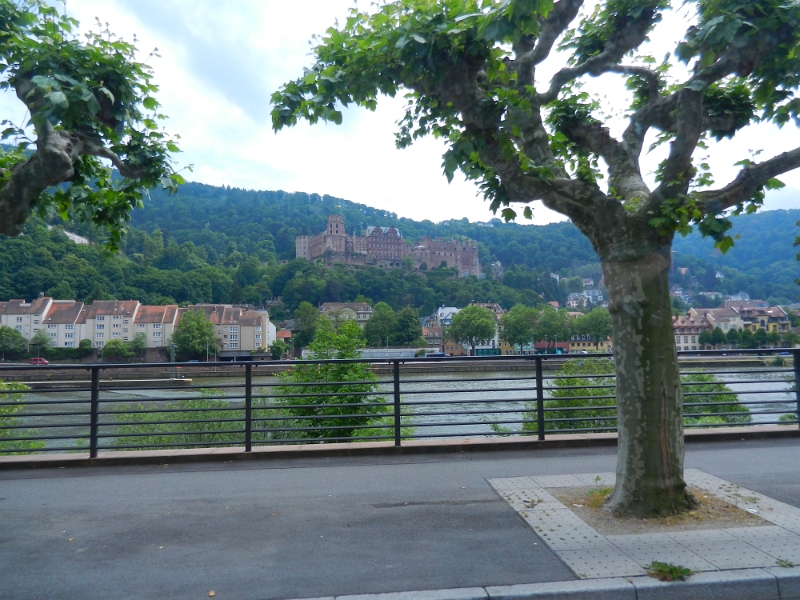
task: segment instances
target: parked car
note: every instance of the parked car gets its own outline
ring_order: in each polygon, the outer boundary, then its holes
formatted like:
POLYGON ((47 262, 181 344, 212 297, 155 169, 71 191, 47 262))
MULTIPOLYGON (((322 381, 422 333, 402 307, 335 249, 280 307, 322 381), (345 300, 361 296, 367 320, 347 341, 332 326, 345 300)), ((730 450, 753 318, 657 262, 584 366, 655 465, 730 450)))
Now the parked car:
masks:
POLYGON ((49 361, 43 358, 30 358, 29 360, 29 364, 34 365, 49 365, 49 361))

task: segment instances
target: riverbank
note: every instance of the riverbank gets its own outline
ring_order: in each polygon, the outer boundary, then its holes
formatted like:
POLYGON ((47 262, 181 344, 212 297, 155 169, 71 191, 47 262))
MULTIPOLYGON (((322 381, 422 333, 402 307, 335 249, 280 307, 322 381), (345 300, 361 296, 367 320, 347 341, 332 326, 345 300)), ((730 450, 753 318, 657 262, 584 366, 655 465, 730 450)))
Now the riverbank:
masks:
MULTIPOLYGON (((5 363, 0 370, 0 380, 22 382, 28 384, 77 381, 85 381, 92 366, 100 366, 103 384, 113 381, 116 386, 121 379, 133 383, 137 380, 156 381, 171 381, 195 378, 228 377, 240 370, 243 374, 245 365, 252 365, 254 375, 271 376, 290 371, 297 363, 290 361, 258 361, 256 362, 219 363, 212 365, 204 364, 196 366, 190 364, 174 365, 160 363, 146 364, 127 367, 97 364, 91 365, 52 365, 46 369, 32 368, 25 364, 16 365, 5 363)), ((400 371, 404 374, 421 374, 536 371, 536 361, 533 356, 523 361, 518 357, 509 357, 508 361, 502 359, 489 361, 464 358, 406 362, 400 359, 400 371)), ((693 356, 679 357, 680 366, 702 369, 717 368, 756 368, 774 365, 775 356, 693 356)), ((541 368, 546 371, 558 371, 566 360, 577 359, 573 354, 570 358, 560 355, 543 355, 541 368)), ((372 370, 379 375, 393 375, 393 363, 375 362, 372 370)), ((782 366, 792 366, 792 356, 781 356, 782 366)))

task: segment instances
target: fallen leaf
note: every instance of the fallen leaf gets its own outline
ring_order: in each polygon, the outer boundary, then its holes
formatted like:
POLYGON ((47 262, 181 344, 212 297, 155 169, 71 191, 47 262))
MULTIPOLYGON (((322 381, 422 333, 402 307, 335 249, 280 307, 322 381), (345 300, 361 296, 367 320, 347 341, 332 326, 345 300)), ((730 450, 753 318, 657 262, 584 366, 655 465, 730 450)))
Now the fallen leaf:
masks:
POLYGON ((217 595, 216 594, 213 590, 211 591, 210 591, 208 595, 209 597, 213 597, 217 595))
POLYGON ((68 541, 70 542, 74 541, 75 538, 69 538, 68 541))

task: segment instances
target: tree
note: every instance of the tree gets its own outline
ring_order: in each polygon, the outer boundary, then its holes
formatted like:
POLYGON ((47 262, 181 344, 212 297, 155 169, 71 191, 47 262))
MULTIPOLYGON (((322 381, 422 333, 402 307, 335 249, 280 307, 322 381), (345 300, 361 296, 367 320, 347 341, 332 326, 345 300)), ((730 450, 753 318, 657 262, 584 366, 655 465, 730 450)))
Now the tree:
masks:
POLYGON ((141 361, 144 357, 146 349, 147 338, 146 333, 141 333, 136 333, 131 341, 128 345, 128 347, 132 354, 138 357, 141 361))
POLYGON ((45 351, 46 349, 51 347, 52 340, 44 329, 39 329, 29 341, 27 342, 29 346, 34 346, 37 350, 37 356, 45 351))
POLYGON ((308 346, 315 337, 316 331, 320 318, 320 314, 318 310, 308 302, 302 301, 294 312, 295 327, 293 333, 295 347, 299 349, 308 346))
POLYGON ((0 326, 0 352, 2 355, 3 360, 5 360, 6 354, 13 356, 17 355, 25 351, 27 344, 27 342, 20 332, 13 328, 4 326, 0 326))
POLYGON ((367 343, 371 346, 388 346, 389 340, 396 328, 396 324, 397 318, 392 308, 384 302, 378 302, 373 308, 372 315, 365 325, 364 332, 367 343))
POLYGON ((410 306, 407 306, 396 313, 395 326, 392 338, 395 345, 402 346, 410 346, 415 345, 422 336, 422 330, 418 312, 410 306))
POLYGON ((269 348, 273 360, 280 360, 283 356, 289 352, 290 346, 282 339, 277 339, 269 348))
MULTIPOLYGON (((800 123, 800 101, 794 96, 800 82, 800 5, 776 0, 696 2, 685 38, 660 62, 640 49, 670 6, 666 0, 607 0, 583 11, 583 0, 502 1, 498 0, 393 0, 368 13, 354 9, 343 25, 329 29, 314 49, 315 62, 303 75, 274 94, 273 125, 276 130, 301 120, 342 122, 341 106, 353 104, 374 109, 379 95, 407 94, 408 108, 396 139, 401 148, 430 133, 448 143, 442 164, 448 179, 458 170, 477 182, 492 208, 508 220, 517 216, 510 204, 538 201, 569 218, 589 240, 599 256, 608 292, 615 348, 619 437, 616 486, 608 507, 618 515, 647 516, 685 511, 694 505, 683 480, 682 402, 669 298, 671 247, 675 232, 686 233, 695 225, 724 251, 732 245, 728 212, 754 212, 762 204, 765 188, 780 187, 775 177, 800 166, 800 147, 756 163, 745 155, 736 179, 717 189, 701 156, 709 140, 735 136, 753 122, 800 123), (669 147, 652 185, 646 181, 639 161, 648 134, 669 147), (602 78, 605 95, 618 84, 629 100, 610 109, 580 87, 588 77, 602 78), (561 50, 566 66, 538 73, 538 66, 561 50), (611 133, 619 128, 606 115, 626 111, 627 124, 619 137, 611 133), (673 55, 689 67, 670 68, 673 55)), ((524 207, 524 217, 532 217, 530 205, 524 207)))
POLYGON ((183 357, 198 359, 205 359, 209 352, 213 352, 218 349, 218 342, 214 332, 214 326, 206 317, 205 313, 201 310, 187 310, 180 318, 172 338, 177 354, 183 357))
MULTIPOLYGON (((375 395, 378 388, 376 376, 367 363, 351 362, 330 362, 319 364, 299 364, 291 372, 278 374, 285 385, 278 388, 277 403, 283 406, 282 413, 288 420, 277 422, 289 431, 283 432, 293 438, 322 438, 334 441, 343 438, 389 435, 389 430, 375 426, 388 424, 383 417, 391 411, 382 397, 375 395), (333 429, 320 429, 329 426, 333 429)), ((344 321, 336 330, 330 321, 320 317, 315 339, 309 346, 312 360, 338 359, 342 361, 359 358, 359 349, 365 341, 360 326, 352 321, 344 321)))
POLYGON ((741 343, 741 337, 740 333, 738 329, 732 328, 727 332, 726 336, 726 340, 728 344, 735 348, 741 343))
POLYGON ((458 343, 468 344, 471 348, 470 355, 475 356, 475 348, 477 344, 492 339, 496 331, 496 323, 493 313, 486 308, 476 305, 472 305, 464 308, 454 315, 450 326, 446 328, 444 336, 458 343))
POLYGON ((17 147, 0 149, 0 234, 17 236, 33 209, 42 214, 52 208, 64 217, 87 221, 109 230, 108 247, 118 249, 132 209, 140 205, 146 189, 160 186, 173 191, 184 180, 172 170, 168 154, 179 151, 174 141, 160 129, 159 104, 152 95, 157 89, 150 66, 136 61, 136 47, 106 31, 89 32, 84 43, 78 33, 78 22, 40 0, 0 0, 0 64, 3 72, 0 89, 12 90, 30 114, 29 126, 6 125, 2 138, 15 138, 17 147), (120 178, 101 159, 110 161, 120 178))
POLYGON ((539 314, 539 312, 534 308, 518 304, 512 307, 508 312, 502 315, 500 320, 501 326, 501 330, 500 335, 502 340, 513 346, 523 346, 535 342, 535 330, 539 314))
POLYGON ((563 311, 559 311, 548 304, 540 314, 534 334, 537 340, 546 340, 550 343, 555 343, 559 337, 564 341, 568 341, 570 330, 569 316, 563 311))
POLYGON ((103 359, 115 360, 126 359, 133 355, 133 353, 125 342, 118 339, 112 339, 105 343, 102 349, 102 355, 103 359))
POLYGON ((610 337, 612 333, 611 318, 608 309, 599 307, 576 319, 572 326, 573 334, 588 336, 594 340, 596 350, 599 342, 610 337))
POLYGON ((712 331, 710 335, 710 342, 714 347, 718 347, 723 345, 726 340, 726 336, 720 327, 716 326, 712 331))

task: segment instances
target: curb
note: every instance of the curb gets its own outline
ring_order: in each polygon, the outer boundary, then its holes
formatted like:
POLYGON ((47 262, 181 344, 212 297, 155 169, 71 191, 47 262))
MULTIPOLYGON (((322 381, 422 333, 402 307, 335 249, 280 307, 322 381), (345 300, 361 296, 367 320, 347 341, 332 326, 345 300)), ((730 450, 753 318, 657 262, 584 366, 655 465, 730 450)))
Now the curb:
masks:
POLYGON ((693 575, 686 581, 664 582, 648 577, 614 578, 501 586, 356 595, 342 595, 300 600, 676 600, 765 600, 800 600, 800 567, 789 568, 747 569, 710 572, 704 572, 693 575))
MULTIPOLYGON (((97 458, 89 458, 88 452, 64 454, 51 454, 0 456, 0 470, 73 467, 115 466, 190 463, 241 460, 274 460, 292 458, 323 458, 349 456, 385 456, 498 451, 604 447, 617 446, 617 435, 613 433, 590 434, 552 434, 546 440, 509 438, 468 438, 448 440, 412 440, 395 447, 392 442, 363 442, 256 447, 250 452, 245 452, 243 447, 203 448, 183 450, 121 451, 102 452, 97 458)), ((685 443, 800 438, 800 429, 789 426, 751 426, 710 429, 690 429, 685 432, 685 443)))

